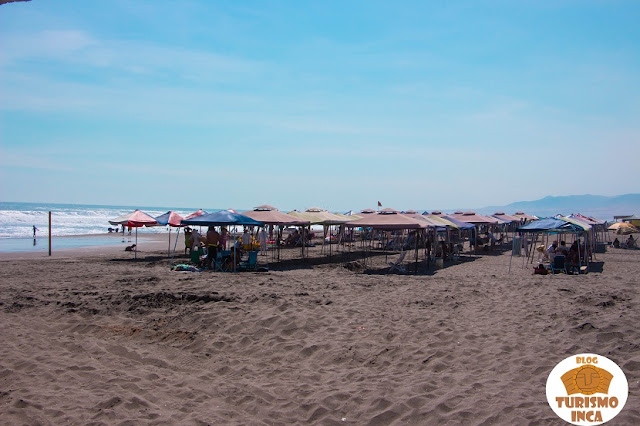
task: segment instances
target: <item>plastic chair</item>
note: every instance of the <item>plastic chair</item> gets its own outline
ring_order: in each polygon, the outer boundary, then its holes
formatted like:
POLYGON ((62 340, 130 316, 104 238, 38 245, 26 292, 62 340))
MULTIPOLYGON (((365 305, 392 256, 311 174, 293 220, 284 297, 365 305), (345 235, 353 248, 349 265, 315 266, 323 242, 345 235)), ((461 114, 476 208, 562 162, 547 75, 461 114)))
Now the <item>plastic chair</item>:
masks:
POLYGON ((257 268, 258 252, 259 251, 252 251, 248 253, 248 258, 246 262, 242 262, 239 267, 242 270, 254 270, 257 268))
POLYGON ((566 269, 565 263, 566 257, 563 255, 556 255, 553 260, 551 264, 551 272, 555 275, 556 271, 560 271, 566 273, 566 269))
POLYGON ((389 262, 390 267, 388 272, 392 272, 396 270, 401 273, 406 273, 406 268, 402 265, 402 261, 403 262, 407 252, 403 251, 395 262, 389 262))

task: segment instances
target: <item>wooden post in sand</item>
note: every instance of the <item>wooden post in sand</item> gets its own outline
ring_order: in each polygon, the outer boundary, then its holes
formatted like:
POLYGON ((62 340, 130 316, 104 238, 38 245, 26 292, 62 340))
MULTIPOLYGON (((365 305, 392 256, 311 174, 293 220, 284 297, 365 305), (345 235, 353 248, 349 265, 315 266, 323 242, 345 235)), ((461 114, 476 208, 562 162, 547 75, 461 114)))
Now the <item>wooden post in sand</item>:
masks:
POLYGON ((48 240, 49 246, 48 250, 48 254, 50 257, 52 253, 51 244, 51 237, 52 231, 51 229, 52 215, 51 211, 49 211, 48 218, 48 229, 49 227, 48 234, 48 240))

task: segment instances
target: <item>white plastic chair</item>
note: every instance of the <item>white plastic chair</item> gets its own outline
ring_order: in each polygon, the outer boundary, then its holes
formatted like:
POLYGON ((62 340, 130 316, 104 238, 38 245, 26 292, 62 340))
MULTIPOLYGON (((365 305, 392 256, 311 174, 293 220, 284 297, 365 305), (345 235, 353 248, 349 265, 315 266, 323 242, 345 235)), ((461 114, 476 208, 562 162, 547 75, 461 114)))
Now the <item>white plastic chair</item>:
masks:
POLYGON ((403 262, 407 252, 403 251, 395 262, 389 262, 390 267, 389 272, 392 272, 396 270, 401 273, 406 273, 406 268, 402 265, 402 261, 403 262))

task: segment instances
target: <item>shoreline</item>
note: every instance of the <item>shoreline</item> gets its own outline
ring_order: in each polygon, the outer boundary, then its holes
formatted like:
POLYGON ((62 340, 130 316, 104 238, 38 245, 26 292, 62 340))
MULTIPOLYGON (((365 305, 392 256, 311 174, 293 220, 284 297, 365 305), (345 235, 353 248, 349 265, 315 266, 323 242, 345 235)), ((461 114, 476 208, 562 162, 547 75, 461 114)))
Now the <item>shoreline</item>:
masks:
MULTIPOLYGON (((96 255, 103 251, 110 254, 120 251, 124 251, 124 247, 135 243, 135 234, 123 236, 127 240, 123 242, 119 239, 123 238, 122 234, 104 233, 102 234, 92 234, 53 236, 51 241, 58 240, 87 240, 87 245, 67 247, 53 248, 51 258, 72 257, 80 257, 84 255, 96 255), (90 240, 97 238, 113 238, 114 242, 107 244, 91 244, 90 240)), ((169 232, 147 233, 143 235, 138 234, 138 253, 156 251, 168 247, 169 232)), ((48 237, 37 237, 37 242, 43 244, 45 248, 41 250, 7 251, 0 251, 0 261, 5 260, 48 258, 48 237)), ((180 248, 184 249, 184 238, 181 232, 176 248, 176 252, 180 248)), ((175 240, 175 235, 172 231, 171 235, 172 241, 171 247, 173 250, 173 244, 175 240)), ((28 241, 32 241, 34 238, 22 238, 22 240, 28 241)))

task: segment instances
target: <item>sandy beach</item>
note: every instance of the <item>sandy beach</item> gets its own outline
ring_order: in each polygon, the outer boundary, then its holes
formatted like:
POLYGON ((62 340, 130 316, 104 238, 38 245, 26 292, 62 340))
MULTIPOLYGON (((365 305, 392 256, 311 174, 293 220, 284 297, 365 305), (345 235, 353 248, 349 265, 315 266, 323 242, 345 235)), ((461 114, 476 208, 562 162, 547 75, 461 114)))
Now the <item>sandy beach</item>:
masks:
MULTIPOLYGON (((315 246, 306 262, 298 260, 299 250, 283 250, 283 262, 270 264, 270 273, 171 272, 167 262, 167 239, 159 234, 154 242, 140 244, 139 261, 119 246, 55 252, 51 258, 43 254, 0 254, 0 423, 5 424, 185 424, 240 425, 319 424, 326 425, 563 424, 547 404, 544 385, 552 368, 569 355, 596 352, 616 362, 625 372, 629 385, 629 398, 624 409, 609 425, 640 425, 640 297, 638 293, 640 251, 613 249, 598 255, 594 270, 586 275, 532 276, 532 267, 515 258, 509 274, 510 253, 466 257, 441 269, 418 275, 389 274, 387 263, 398 255, 372 257, 368 263, 331 261, 315 246)), ((409 271, 414 259, 407 255, 409 271)))

